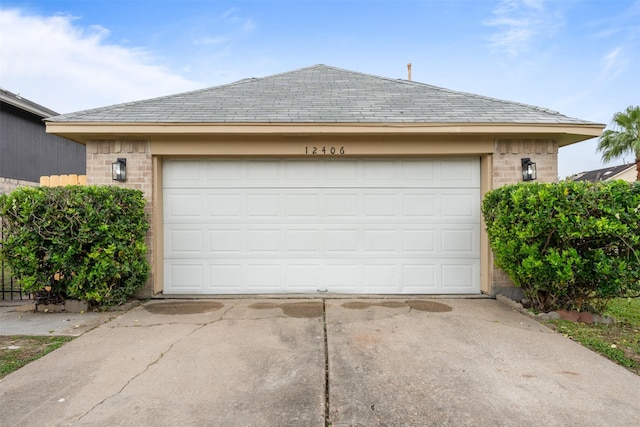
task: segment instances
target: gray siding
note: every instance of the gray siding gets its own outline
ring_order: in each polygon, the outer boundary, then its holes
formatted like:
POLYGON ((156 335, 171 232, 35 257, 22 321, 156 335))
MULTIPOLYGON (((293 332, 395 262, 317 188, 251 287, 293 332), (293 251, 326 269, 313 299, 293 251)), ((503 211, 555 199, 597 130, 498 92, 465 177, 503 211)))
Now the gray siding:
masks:
POLYGON ((41 117, 2 102, 0 106, 0 177, 38 182, 41 175, 86 174, 86 149, 84 145, 50 134, 46 134, 45 127, 41 117))

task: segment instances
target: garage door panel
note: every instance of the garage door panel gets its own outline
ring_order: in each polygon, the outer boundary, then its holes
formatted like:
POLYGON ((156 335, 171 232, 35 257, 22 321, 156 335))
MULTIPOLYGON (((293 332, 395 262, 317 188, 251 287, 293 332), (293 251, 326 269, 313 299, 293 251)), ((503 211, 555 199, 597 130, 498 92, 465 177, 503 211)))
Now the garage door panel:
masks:
POLYGON ((197 218, 202 217, 204 212, 204 206, 201 195, 197 191, 187 192, 180 192, 168 191, 164 196, 170 208, 164 212, 166 218, 170 221, 183 219, 192 222, 197 218))
POLYGON ((468 263, 457 260, 450 260, 443 263, 441 267, 441 284, 443 291, 453 293, 459 293, 455 290, 461 290, 468 289, 471 283, 472 284, 479 286, 479 262, 468 263))
POLYGON ((306 186, 317 186, 319 182, 319 165, 317 162, 305 161, 285 161, 283 164, 286 182, 295 183, 293 186, 305 185, 306 186))
POLYGON ((165 263, 164 276, 166 281, 171 284, 171 290, 173 294, 190 293, 200 293, 203 288, 203 284, 206 283, 205 268, 205 263, 197 260, 181 260, 177 259, 170 263, 165 263))
POLYGON ((361 290, 359 289, 362 275, 362 266, 354 262, 344 261, 340 263, 334 263, 330 261, 326 263, 325 270, 325 285, 319 288, 326 290, 331 289, 332 292, 357 293, 361 290))
POLYGON ((403 291, 406 293, 431 293, 437 290, 437 281, 436 272, 437 266, 434 264, 425 265, 421 264, 405 264, 403 267, 403 291))
POLYGON ((439 252, 446 257, 475 258, 479 258, 479 230, 469 226, 465 226, 461 225, 456 227, 449 226, 441 230, 441 249, 439 252))
POLYGON ((431 193, 419 193, 417 194, 406 194, 401 196, 401 203, 403 216, 414 219, 423 220, 430 218, 434 218, 436 213, 435 209, 439 195, 431 193))
POLYGON ((243 264, 216 264, 214 265, 209 265, 209 279, 207 283, 207 288, 216 293, 229 294, 239 294, 244 292, 243 285, 243 264))
POLYGON ((207 246, 206 233, 202 233, 202 228, 198 224, 181 223, 174 224, 170 227, 165 226, 164 231, 164 246, 165 257, 174 258, 182 258, 197 259, 202 258, 202 254, 207 252, 207 246))
POLYGON ((250 162, 245 162, 244 166, 246 169, 246 180, 244 180, 244 184, 253 187, 261 186, 259 187, 271 187, 278 186, 280 182, 281 172, 280 162, 276 160, 257 160, 250 162))
POLYGON ((246 194, 246 216, 250 219, 256 217, 279 217, 281 210, 281 195, 275 191, 271 193, 250 193, 246 194))
POLYGON ((435 254, 436 248, 436 230, 432 229, 428 230, 418 229, 406 229, 402 231, 402 252, 410 254, 417 254, 427 256, 435 254))
POLYGON ((375 264, 368 263, 364 265, 364 288, 371 293, 391 293, 399 292, 399 289, 396 289, 398 285, 398 265, 392 264, 375 263, 375 264))
POLYGON ((335 255, 354 254, 358 251, 359 230, 355 229, 327 229, 325 232, 325 250, 327 255, 337 254, 335 255))
POLYGON ((359 168, 359 163, 354 160, 340 160, 333 162, 328 162, 323 165, 323 174, 321 174, 322 179, 326 187, 335 188, 350 186, 362 186, 362 179, 359 168))
POLYGON ((364 208, 363 216, 368 219, 379 218, 391 218, 396 217, 396 195, 390 192, 385 194, 367 194, 363 196, 364 208))
POLYGON ((222 193, 214 192, 212 193, 202 193, 205 197, 207 208, 207 216, 210 217, 215 218, 214 221, 225 217, 236 218, 242 215, 243 211, 243 205, 244 201, 242 197, 236 194, 222 193))
POLYGON ((479 216, 479 206, 477 206, 473 203, 476 199, 476 193, 471 191, 467 190, 456 192, 459 194, 442 194, 441 199, 442 215, 443 219, 448 220, 455 218, 460 218, 477 219, 479 216))
POLYGON ((342 218, 354 218, 358 217, 360 194, 355 192, 350 192, 338 193, 333 192, 324 194, 324 203, 326 216, 331 217, 338 221, 342 218))
POLYGON ((462 186, 471 186, 477 183, 480 175, 479 172, 479 163, 471 159, 457 159, 453 160, 444 160, 440 162, 440 175, 442 182, 446 182, 455 187, 462 186))
POLYGON ((373 160, 362 163, 364 181, 371 184, 376 187, 384 187, 395 186, 397 179, 397 162, 380 160, 380 161, 373 160))
POLYGON ((186 255, 190 257, 194 256, 198 257, 202 252, 206 250, 202 233, 199 229, 181 229, 173 228, 167 233, 166 237, 168 240, 169 253, 176 255, 186 255))
POLYGON ((248 290, 252 290, 260 292, 276 292, 281 290, 283 284, 282 269, 282 265, 279 263, 267 263, 260 261, 254 263, 250 261, 244 266, 247 278, 246 287, 248 290))
POLYGON ((380 254, 392 256, 396 253, 396 229, 376 229, 378 230, 369 229, 362 232, 363 237, 365 257, 370 256, 380 255, 380 254))
POLYGON ((296 194, 285 194, 285 211, 288 218, 294 219, 298 219, 300 218, 306 221, 309 218, 315 218, 321 210, 320 209, 320 196, 316 194, 294 193, 296 194))
POLYGON ((312 289, 318 290, 322 273, 322 266, 315 263, 310 264, 297 264, 287 265, 285 268, 285 278, 284 282, 286 291, 290 292, 303 291, 303 292, 312 289))
POLYGON ((214 253, 213 255, 229 254, 235 257, 243 253, 243 235, 244 233, 242 229, 224 229, 222 230, 208 230, 210 251, 214 253))
POLYGON ((242 164, 237 162, 218 162, 214 163, 210 162, 201 162, 201 169, 206 170, 206 179, 203 183, 202 179, 198 184, 198 187, 223 187, 240 183, 242 175, 242 164))
POLYGON ((434 163, 430 162, 426 163, 422 161, 405 161, 401 169, 402 177, 402 181, 404 184, 409 183, 413 186, 427 187, 432 186, 434 179, 434 163))
POLYGON ((192 160, 185 160, 175 159, 171 161, 171 168, 166 168, 163 172, 164 183, 171 183, 170 187, 165 184, 165 188, 199 188, 202 184, 203 178, 202 167, 206 165, 206 163, 200 162, 195 162, 192 160))
POLYGON ((302 230, 289 230, 285 231, 285 247, 288 254, 305 253, 305 254, 309 253, 318 254, 322 252, 320 237, 321 232, 316 229, 304 229, 302 230))
POLYGON ((334 161, 302 160, 181 160, 164 160, 164 223, 165 293, 217 293, 221 294, 286 292, 413 293, 479 293, 480 214, 479 161, 475 159, 446 160, 412 159, 375 160, 343 159, 334 161))
POLYGON ((249 255, 254 254, 264 254, 269 253, 276 254, 280 252, 281 244, 281 230, 265 229, 252 229, 247 231, 247 251, 249 255))

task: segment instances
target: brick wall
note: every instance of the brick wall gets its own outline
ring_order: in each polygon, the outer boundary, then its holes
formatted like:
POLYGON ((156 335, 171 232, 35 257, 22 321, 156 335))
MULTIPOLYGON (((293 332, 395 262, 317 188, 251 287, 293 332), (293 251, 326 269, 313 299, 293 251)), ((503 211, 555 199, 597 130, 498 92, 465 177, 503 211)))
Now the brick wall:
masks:
MULTIPOLYGON (((152 159, 149 142, 141 140, 100 140, 88 142, 86 146, 87 159, 86 164, 88 185, 111 185, 142 190, 147 203, 145 210, 151 225, 152 221, 152 181, 152 159), (126 167, 127 177, 125 182, 117 182, 112 179, 112 164, 119 158, 126 158, 126 167)), ((153 277, 150 278, 143 289, 139 291, 137 297, 150 297, 153 293, 153 277)), ((148 251, 147 256, 148 261, 152 266, 153 236, 151 228, 147 234, 146 242, 148 251)))
MULTIPOLYGON (((496 141, 493 163, 492 188, 496 188, 506 185, 522 182, 522 172, 521 159, 527 157, 536 163, 537 175, 536 182, 553 183, 558 181, 558 145, 556 141, 547 139, 505 139, 496 141)), ((492 269, 490 273, 490 281, 492 285, 492 294, 504 294, 512 298, 518 299, 522 297, 521 290, 515 287, 507 275, 493 264, 493 255, 490 254, 492 269)))
POLYGON ((514 184, 522 181, 522 175, 521 158, 529 158, 536 163, 537 171, 537 182, 541 182, 550 183, 558 181, 558 168, 557 164, 558 154, 558 145, 556 141, 543 139, 544 140, 500 140, 496 141, 495 152, 493 158, 493 188, 497 188, 508 184, 514 184))
POLYGON ((0 194, 6 194, 11 192, 19 187, 26 186, 37 186, 40 184, 36 182, 26 181, 0 177, 0 194))

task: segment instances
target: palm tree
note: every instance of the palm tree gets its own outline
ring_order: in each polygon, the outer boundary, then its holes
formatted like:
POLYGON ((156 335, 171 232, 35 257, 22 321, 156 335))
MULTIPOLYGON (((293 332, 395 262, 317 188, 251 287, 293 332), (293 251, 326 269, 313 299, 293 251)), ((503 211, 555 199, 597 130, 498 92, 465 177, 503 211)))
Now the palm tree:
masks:
POLYGON ((625 111, 616 113, 613 118, 613 122, 616 126, 617 130, 605 130, 600 140, 598 146, 598 151, 602 152, 602 160, 606 162, 620 157, 625 154, 634 154, 637 173, 636 181, 640 181, 640 106, 629 106, 625 111))

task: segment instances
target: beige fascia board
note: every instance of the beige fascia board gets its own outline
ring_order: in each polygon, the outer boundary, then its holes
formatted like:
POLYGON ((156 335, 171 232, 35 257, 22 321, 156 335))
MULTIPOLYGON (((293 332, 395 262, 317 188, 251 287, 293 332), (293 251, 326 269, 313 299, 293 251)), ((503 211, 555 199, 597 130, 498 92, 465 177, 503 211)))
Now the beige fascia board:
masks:
POLYGON ((114 136, 125 137, 142 137, 152 138, 159 135, 318 135, 394 134, 447 135, 490 135, 501 138, 521 138, 525 136, 538 137, 552 137, 558 140, 561 146, 600 136, 605 125, 595 124, 574 125, 525 123, 521 124, 504 123, 293 123, 121 123, 87 122, 46 122, 47 133, 53 133, 77 141, 84 141, 114 136))

